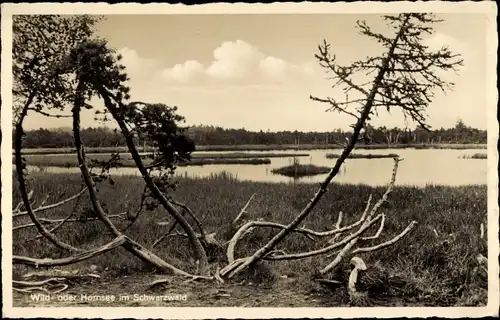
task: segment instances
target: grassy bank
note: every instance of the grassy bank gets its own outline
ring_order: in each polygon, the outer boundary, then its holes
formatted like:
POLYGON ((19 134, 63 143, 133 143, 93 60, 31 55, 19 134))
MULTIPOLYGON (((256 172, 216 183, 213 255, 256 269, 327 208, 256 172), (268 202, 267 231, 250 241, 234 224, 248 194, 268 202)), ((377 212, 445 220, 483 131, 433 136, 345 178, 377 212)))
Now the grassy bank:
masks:
MULTIPOLYGON (((391 299, 409 304, 416 303, 438 306, 486 304, 487 279, 477 274, 476 254, 487 255, 487 242, 480 238, 479 225, 486 222, 487 206, 487 186, 448 187, 429 186, 425 188, 407 187, 396 187, 380 210, 388 217, 380 240, 362 245, 370 245, 389 240, 404 229, 412 219, 418 221, 417 228, 396 244, 384 250, 360 254, 369 268, 361 277, 361 286, 371 297, 391 303, 391 299)), ((230 221, 235 217, 253 193, 257 193, 247 210, 248 219, 262 219, 287 224, 310 201, 318 186, 307 184, 275 184, 238 181, 215 176, 205 179, 181 179, 179 188, 173 194, 175 199, 186 204, 202 218, 206 231, 222 234, 230 221)), ((338 211, 343 211, 345 223, 356 221, 364 208, 370 193, 377 200, 385 189, 359 185, 333 184, 323 199, 304 223, 309 229, 326 230, 336 223, 338 211)), ((99 196, 109 213, 137 210, 144 184, 140 178, 116 176, 114 185, 106 184, 99 185, 99 196)), ((152 269, 123 250, 116 250, 83 262, 72 268, 87 267, 95 263, 101 271, 105 269, 118 277, 139 272, 148 272, 152 269)), ((81 184, 79 174, 52 175, 40 173, 30 175, 30 188, 35 190, 35 201, 40 202, 49 192, 56 196, 63 192, 68 196, 78 192, 81 184)), ((62 240, 76 246, 93 247, 110 240, 111 236, 100 222, 76 222, 56 231, 62 240)), ((322 255, 313 258, 268 263, 277 273, 298 279, 295 284, 300 287, 311 285, 309 278, 315 270, 331 262, 333 258, 322 255)), ((165 232, 166 228, 155 222, 170 220, 164 211, 160 208, 144 213, 126 233, 149 248, 165 232)), ((46 240, 28 241, 37 234, 32 227, 14 232, 14 254, 41 257, 61 257, 68 254, 56 249, 46 240)), ((183 261, 189 261, 192 254, 185 239, 181 237, 172 237, 155 247, 155 253, 179 267, 188 268, 183 261)), ((271 229, 257 229, 239 244, 236 252, 237 258, 250 254, 277 232, 271 229)), ((295 233, 279 247, 290 252, 301 252, 326 245, 323 241, 313 242, 295 233)), ((69 203, 52 211, 39 213, 40 217, 63 218, 71 211, 75 203, 69 203)), ((346 263, 331 276, 338 280, 347 281, 350 266, 346 263)), ((77 215, 93 214, 86 197, 79 200, 77 215)), ((349 298, 343 290, 325 295, 339 297, 349 298)), ((129 221, 116 220, 117 228, 124 228, 129 221)), ((15 225, 30 222, 16 217, 15 225)), ((18 192, 14 189, 14 203, 20 199, 18 192)), ((15 273, 20 271, 20 267, 15 267, 15 273)), ((51 198, 47 203, 57 201, 51 198)))
MULTIPOLYGON (((393 158, 398 157, 398 155, 393 153, 389 154, 353 154, 351 153, 348 157, 348 158, 353 159, 374 159, 389 158, 393 158)), ((340 154, 332 154, 328 153, 330 154, 326 154, 326 158, 331 159, 336 159, 340 157, 340 154)))
MULTIPOLYGON (((302 144, 298 146, 290 144, 291 145, 197 145, 197 151, 261 151, 284 150, 303 150, 326 149, 342 149, 342 147, 336 144, 302 144)), ((356 145, 355 149, 402 149, 406 148, 427 149, 487 149, 487 144, 435 144, 425 143, 423 144, 396 144, 390 145, 386 144, 368 145, 356 145)), ((23 154, 56 154, 75 153, 74 148, 38 148, 36 149, 24 149, 23 154)), ((104 147, 100 148, 87 148, 86 153, 110 153, 118 150, 122 152, 128 152, 127 147, 104 147)), ((138 147, 139 151, 143 152, 145 150, 141 147, 138 147)))
MULTIPOLYGON (((78 161, 75 154, 60 154, 58 155, 24 155, 27 165, 39 166, 40 167, 49 166, 70 168, 73 167, 78 167, 78 161)), ((216 158, 208 158, 194 157, 190 162, 182 162, 177 166, 195 166, 221 164, 252 164, 257 165, 266 164, 270 164, 272 160, 265 158, 222 158, 224 157, 216 158)), ((135 163, 129 154, 121 155, 121 163, 123 167, 135 167, 135 163)), ((106 161, 111 157, 107 154, 87 154, 87 160, 106 161)), ((142 161, 147 165, 151 163, 151 159, 146 158, 142 161)))

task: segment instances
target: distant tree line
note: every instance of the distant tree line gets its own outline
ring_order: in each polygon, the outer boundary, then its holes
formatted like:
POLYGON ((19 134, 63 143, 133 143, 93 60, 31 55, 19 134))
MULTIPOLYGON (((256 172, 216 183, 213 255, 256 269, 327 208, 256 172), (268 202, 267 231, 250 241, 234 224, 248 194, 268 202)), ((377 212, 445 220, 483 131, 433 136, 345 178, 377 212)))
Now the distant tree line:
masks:
MULTIPOLYGON (((200 125, 190 127, 185 133, 198 145, 240 145, 245 144, 249 145, 268 144, 314 144, 319 145, 339 143, 345 142, 350 133, 339 129, 328 132, 316 132, 282 131, 277 132, 265 131, 250 131, 243 129, 225 129, 221 127, 200 125)), ((397 128, 377 127, 368 126, 366 130, 367 134, 362 144, 399 144, 432 143, 475 144, 485 144, 487 140, 487 131, 466 126, 460 119, 453 128, 428 131, 419 126, 413 130, 397 128)), ((22 147, 29 148, 68 148, 73 147, 72 131, 68 128, 46 129, 40 129, 27 131, 22 147)), ((125 146, 125 142, 121 134, 112 129, 104 127, 82 129, 81 135, 86 147, 110 147, 125 146)), ((140 145, 149 143, 136 136, 136 142, 140 145)))

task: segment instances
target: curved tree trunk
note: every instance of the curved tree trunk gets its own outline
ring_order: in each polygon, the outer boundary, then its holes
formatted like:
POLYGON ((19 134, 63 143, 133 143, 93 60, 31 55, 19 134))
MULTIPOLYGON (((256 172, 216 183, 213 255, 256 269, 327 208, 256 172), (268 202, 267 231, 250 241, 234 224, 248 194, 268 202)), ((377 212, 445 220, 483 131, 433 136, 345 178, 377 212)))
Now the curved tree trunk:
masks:
MULTIPOLYGON (((83 95, 84 85, 82 81, 80 81, 77 87, 73 110, 73 130, 76 150, 80 169, 84 180, 88 188, 93 207, 98 218, 103 222, 113 235, 117 237, 122 237, 123 235, 114 225, 109 218, 107 214, 102 207, 97 197, 97 190, 91 176, 85 161, 85 157, 83 145, 80 134, 80 115, 81 109, 84 103, 84 97, 83 95)), ((191 276, 191 275, 183 271, 172 266, 139 244, 129 239, 122 245, 125 249, 144 261, 152 264, 158 268, 173 271, 174 273, 191 276)), ((205 267, 208 271, 208 261, 205 267)), ((134 149, 138 157, 139 155, 136 149, 134 149)))
MULTIPOLYGON (((208 259, 204 248, 200 240, 197 236, 192 226, 188 222, 168 200, 156 185, 145 167, 132 139, 132 134, 126 125, 122 117, 118 114, 117 109, 112 105, 110 94, 105 89, 101 89, 100 93, 104 101, 107 108, 117 122, 121 130, 133 159, 143 178, 146 184, 151 191, 153 195, 167 211, 179 224, 185 231, 192 245, 199 262, 200 274, 208 274, 208 259)), ((117 102, 121 104, 118 100, 117 102)))
POLYGON ((66 250, 75 251, 83 251, 83 250, 72 246, 61 241, 57 237, 44 227, 42 223, 37 218, 31 206, 30 201, 26 187, 26 183, 24 175, 24 166, 21 152, 22 148, 22 138, 24 133, 23 128, 23 123, 28 111, 28 109, 35 97, 34 91, 28 98, 20 113, 15 125, 15 163, 19 187, 23 203, 27 213, 40 233, 52 243, 58 247, 66 250))
POLYGON ((354 127, 353 133, 348 144, 326 178, 321 184, 319 189, 311 200, 298 216, 284 229, 275 236, 265 245, 257 251, 243 263, 238 265, 228 266, 223 275, 230 278, 239 273, 263 258, 272 251, 275 246, 279 243, 299 225, 310 213, 326 192, 328 185, 331 181, 338 173, 342 164, 352 151, 358 139, 360 132, 365 124, 366 120, 369 116, 378 90, 381 82, 389 66, 389 61, 403 32, 404 27, 402 27, 394 40, 382 65, 375 79, 366 101, 365 105, 354 127))

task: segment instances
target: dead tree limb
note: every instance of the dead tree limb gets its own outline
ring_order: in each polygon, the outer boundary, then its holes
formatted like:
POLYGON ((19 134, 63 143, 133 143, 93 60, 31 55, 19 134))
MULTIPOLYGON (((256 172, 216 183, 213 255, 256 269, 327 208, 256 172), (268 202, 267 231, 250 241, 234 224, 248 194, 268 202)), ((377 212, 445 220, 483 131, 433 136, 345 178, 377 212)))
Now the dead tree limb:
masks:
POLYGON ((407 234, 414 228, 417 223, 417 221, 412 221, 405 229, 405 230, 398 235, 392 239, 383 243, 371 247, 359 248, 356 249, 352 251, 352 254, 356 254, 358 253, 374 251, 382 249, 391 245, 395 243, 405 236, 407 234))
POLYGON ((110 242, 96 249, 87 251, 68 257, 57 259, 44 258, 40 259, 21 256, 13 256, 13 263, 18 264, 31 265, 37 267, 48 267, 68 265, 72 264, 92 258, 112 250, 121 246, 142 260, 153 265, 161 270, 170 271, 178 275, 190 278, 196 278, 213 279, 213 277, 207 277, 190 274, 167 263, 163 260, 149 251, 141 245, 124 235, 120 235, 110 242))
POLYGON ((373 219, 369 221, 354 233, 348 236, 337 243, 328 246, 320 249, 311 251, 293 254, 283 255, 269 256, 264 259, 271 260, 288 260, 299 259, 318 255, 327 253, 341 246, 346 244, 353 239, 364 233, 368 228, 378 221, 382 217, 379 215, 373 219))
MULTIPOLYGON (((234 262, 234 250, 239 240, 240 240, 255 227, 264 227, 281 229, 285 229, 288 226, 277 223, 265 221, 250 221, 240 227, 230 240, 228 241, 227 256, 229 263, 234 262)), ((340 212, 338 222, 337 220, 336 229, 325 231, 316 231, 305 228, 297 228, 291 231, 293 232, 300 233, 312 240, 315 240, 314 237, 325 237, 334 235, 336 236, 342 233, 353 229, 361 224, 366 218, 368 210, 368 206, 371 200, 371 195, 369 196, 367 207, 359 220, 347 226, 340 228, 340 223, 342 219, 342 212, 340 212)), ((329 243, 333 244, 337 242, 330 240, 329 243)), ((338 237, 332 238, 337 239, 338 237)))
POLYGON ((370 240, 377 239, 379 237, 383 230, 385 221, 385 216, 386 215, 382 214, 382 217, 379 228, 376 233, 372 236, 364 237, 361 238, 361 240, 370 240))
MULTIPOLYGON (((390 181, 386 190, 381 198, 377 201, 368 214, 367 218, 369 222, 370 219, 377 211, 382 204, 386 201, 389 194, 392 190, 395 183, 399 164, 399 162, 403 160, 396 157, 394 159, 394 165, 390 181)), ((354 237, 347 243, 343 249, 339 252, 334 260, 324 268, 320 270, 320 274, 324 275, 329 272, 333 269, 339 264, 349 251, 356 245, 359 240, 359 237, 354 237)), ((369 202, 365 209, 365 214, 369 208, 369 202)), ((382 214, 382 221, 386 219, 382 214)), ((366 221, 362 226, 363 228, 366 224, 366 221)), ((383 222, 380 223, 383 225, 383 222)))
MULTIPOLYGON (((244 270, 267 255, 278 244, 307 217, 326 192, 328 186, 331 181, 338 173, 342 165, 353 149, 364 126, 366 121, 370 114, 377 91, 380 84, 389 65, 389 59, 385 58, 383 63, 375 79, 372 89, 367 96, 366 102, 354 127, 353 133, 350 138, 349 142, 337 160, 335 165, 325 179, 321 184, 319 189, 311 200, 298 216, 284 229, 271 239, 268 243, 258 250, 242 264, 237 267, 232 266, 228 266, 225 273, 229 279, 244 270)), ((394 42, 389 51, 388 56, 392 56, 399 38, 403 32, 403 27, 398 34, 394 42)))
POLYGON ((242 218, 245 213, 247 213, 247 211, 246 211, 251 201, 252 201, 256 194, 254 193, 247 202, 240 212, 235 218, 232 222, 231 225, 233 228, 236 228, 239 222, 242 218))
POLYGON ((171 198, 171 203, 182 208, 183 209, 188 213, 195 222, 203 238, 205 237, 205 233, 202 225, 200 221, 194 213, 186 204, 180 203, 172 199, 171 198))
MULTIPOLYGON (((88 188, 84 188, 78 193, 66 199, 56 203, 49 205, 44 206, 42 205, 32 210, 34 212, 39 212, 47 210, 53 209, 71 201, 78 198, 84 194, 87 189, 88 188)), ((13 218, 28 215, 28 211, 22 211, 18 212, 14 211, 12 216, 13 218)))
MULTIPOLYGON (((80 219, 76 218, 74 219, 70 219, 71 216, 73 216, 73 213, 72 213, 65 218, 61 219, 51 219, 41 218, 37 219, 42 223, 45 224, 49 224, 60 223, 58 224, 69 222, 78 222, 97 221, 100 219, 96 218, 92 218, 80 219)), ((34 227, 35 225, 34 223, 31 223, 22 225, 16 226, 15 226, 11 229, 14 231, 30 227, 34 227)), ((122 218, 128 213, 123 213, 106 216, 110 219, 117 218, 122 218)), ((54 231, 54 228, 49 231, 54 231)))
POLYGON ((31 265, 37 267, 43 267, 60 266, 72 264, 78 262, 92 258, 114 249, 124 244, 126 240, 126 236, 119 236, 112 241, 96 249, 87 251, 68 257, 57 259, 44 258, 40 259, 28 257, 20 256, 13 256, 13 263, 18 264, 31 265))

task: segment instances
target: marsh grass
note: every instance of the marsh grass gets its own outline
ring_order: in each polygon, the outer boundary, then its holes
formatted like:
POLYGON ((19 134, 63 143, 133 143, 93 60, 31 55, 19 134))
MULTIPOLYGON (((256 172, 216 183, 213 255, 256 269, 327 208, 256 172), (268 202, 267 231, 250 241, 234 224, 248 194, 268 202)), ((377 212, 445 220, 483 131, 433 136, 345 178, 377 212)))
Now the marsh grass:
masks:
MULTIPOLYGON (((380 242, 390 239, 404 229, 412 219, 420 223, 411 233, 393 246, 386 249, 361 255, 369 267, 360 280, 361 285, 373 299, 397 298, 406 301, 425 301, 437 305, 477 305, 486 303, 487 279, 479 273, 475 258, 478 253, 487 256, 487 240, 480 239, 479 224, 486 221, 487 186, 446 187, 430 185, 424 188, 397 186, 381 209, 388 217, 380 242)), ((172 194, 175 199, 188 205, 200 217, 207 232, 220 231, 235 217, 252 194, 257 193, 248 210, 248 219, 262 219, 287 224, 307 203, 317 187, 309 184, 265 183, 239 181, 227 172, 200 179, 181 178, 179 188, 172 194)), ((357 220, 371 192, 377 200, 385 190, 364 185, 332 184, 327 194, 304 224, 309 228, 325 231, 336 222, 338 212, 342 210, 347 223, 357 220)), ((137 210, 144 183, 139 177, 116 176, 114 185, 104 183, 99 186, 99 196, 109 214, 137 210)), ((41 171, 29 174, 28 184, 35 192, 35 201, 39 201, 50 192, 54 196, 49 203, 76 193, 80 190, 81 182, 79 174, 48 174, 41 171)), ((108 269, 112 276, 155 271, 121 248, 70 267, 78 268, 95 264, 102 270, 108 269)), ((112 236, 100 222, 74 222, 57 231, 57 236, 70 244, 87 248, 98 246, 110 240, 112 236)), ((148 248, 169 228, 156 223, 170 219, 164 211, 158 208, 143 213, 138 220, 126 233, 148 248)), ((44 239, 27 241, 37 235, 33 227, 16 231, 13 237, 13 254, 37 257, 62 257, 66 255, 44 239)), ((277 274, 288 275, 298 278, 297 286, 311 285, 309 280, 317 266, 325 266, 332 258, 320 256, 296 261, 266 262, 277 274)), ((170 237, 155 248, 157 254, 177 266, 191 270, 191 253, 187 241, 181 237, 170 237)), ((241 241, 237 248, 237 257, 251 254, 272 237, 277 230, 259 229, 241 241)), ((307 251, 324 245, 323 241, 314 242, 297 234, 288 237, 281 247, 291 252, 307 251)), ((63 218, 72 210, 75 203, 69 203, 52 211, 39 213, 40 217, 63 218)), ((92 206, 85 195, 78 203, 75 216, 92 215, 92 206)), ((342 279, 348 276, 348 263, 331 274, 331 278, 342 279)), ((119 219, 115 224, 120 228, 125 227, 129 221, 119 219)), ((28 223, 29 218, 16 218, 15 224, 28 223)), ((13 195, 14 204, 21 199, 16 188, 13 195)))

